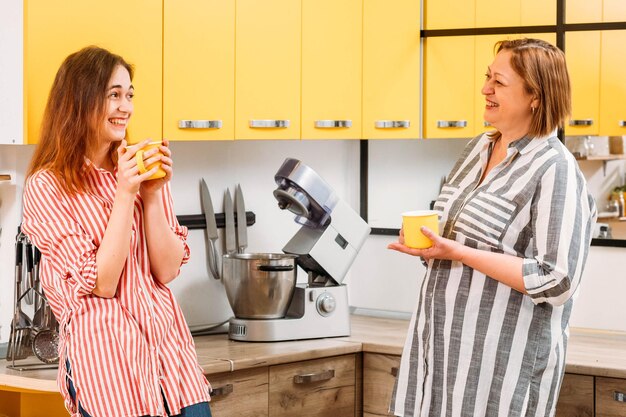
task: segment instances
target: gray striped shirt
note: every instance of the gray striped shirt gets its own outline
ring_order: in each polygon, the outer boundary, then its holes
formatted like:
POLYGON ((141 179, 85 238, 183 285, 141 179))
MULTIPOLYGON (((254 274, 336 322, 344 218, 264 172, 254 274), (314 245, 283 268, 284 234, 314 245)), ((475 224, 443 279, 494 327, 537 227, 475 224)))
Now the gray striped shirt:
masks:
POLYGON ((483 416, 553 416, 563 375, 570 314, 588 252, 596 212, 594 200, 588 193, 585 180, 575 160, 554 134, 544 138, 522 138, 509 145, 506 158, 489 172, 483 182, 478 185, 492 148, 492 140, 485 134, 471 140, 451 172, 435 205, 441 216, 442 235, 474 248, 523 257, 523 277, 528 296, 460 263, 444 260, 430 260, 411 322, 391 403, 391 411, 400 416, 478 417, 483 416))

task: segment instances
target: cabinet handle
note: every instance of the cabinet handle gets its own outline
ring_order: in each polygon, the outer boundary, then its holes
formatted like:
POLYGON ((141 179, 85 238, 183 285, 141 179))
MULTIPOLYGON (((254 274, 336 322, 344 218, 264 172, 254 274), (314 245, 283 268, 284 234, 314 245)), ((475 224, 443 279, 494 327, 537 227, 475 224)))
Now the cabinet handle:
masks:
POLYGON ((331 369, 317 373, 303 374, 294 376, 293 380, 295 384, 306 384, 308 383, 324 381, 332 379, 335 375, 334 369, 331 369))
POLYGON ((570 126, 589 126, 593 125, 593 119, 573 119, 575 120, 570 120, 569 123, 570 126))
POLYGON ((626 121, 624 120, 620 120, 619 122, 619 126, 622 127, 626 127, 626 121))
POLYGON ((315 128, 348 128, 352 127, 352 121, 350 120, 316 120, 315 123, 315 128))
POLYGON ((385 129, 394 128, 409 128, 410 126, 410 121, 408 120, 377 120, 375 123, 375 128, 385 129))
POLYGON ((227 384, 221 387, 213 388, 210 391, 210 395, 211 397, 224 396, 229 394, 233 392, 234 390, 233 384, 227 384))
POLYGON ((397 377, 399 372, 399 368, 397 367, 392 367, 390 372, 393 377, 397 377))
POLYGON ((290 124, 290 120, 249 120, 249 128, 288 128, 290 124))
POLYGON ((615 391, 614 392, 614 400, 620 402, 626 402, 626 393, 615 391))
POLYGON ((179 120, 178 125, 179 129, 217 129, 222 128, 222 120, 179 120))
POLYGON ((440 128, 462 128, 467 127, 467 121, 465 120, 438 120, 437 123, 437 127, 440 128))

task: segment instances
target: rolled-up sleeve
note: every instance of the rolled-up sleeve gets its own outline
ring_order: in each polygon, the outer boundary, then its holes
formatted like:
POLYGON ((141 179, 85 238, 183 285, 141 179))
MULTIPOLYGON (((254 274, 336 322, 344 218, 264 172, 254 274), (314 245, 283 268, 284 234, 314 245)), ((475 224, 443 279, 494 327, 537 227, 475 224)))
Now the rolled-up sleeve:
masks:
POLYGON ((524 259, 522 273, 526 290, 533 302, 537 304, 545 302, 555 305, 562 305, 574 295, 578 288, 589 249, 596 212, 594 200, 587 191, 584 179, 575 166, 575 161, 566 158, 557 161, 544 172, 533 199, 531 208, 532 224, 532 257, 524 259))
POLYGON ((55 274, 68 282, 74 293, 78 296, 83 296, 91 294, 96 284, 97 272, 96 256, 97 248, 92 238, 86 234, 82 228, 73 217, 66 201, 66 195, 59 187, 57 182, 48 174, 42 171, 29 178, 26 184, 23 201, 24 205, 24 212, 22 230, 48 260, 55 274))

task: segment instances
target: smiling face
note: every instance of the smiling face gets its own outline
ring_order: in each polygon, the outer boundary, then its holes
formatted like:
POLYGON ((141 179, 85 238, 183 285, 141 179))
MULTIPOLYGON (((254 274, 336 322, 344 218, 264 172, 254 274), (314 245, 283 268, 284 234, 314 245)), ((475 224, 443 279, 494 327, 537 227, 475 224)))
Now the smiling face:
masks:
POLYGON ((511 65, 511 52, 503 49, 496 56, 492 64, 488 67, 485 82, 481 91, 487 101, 483 118, 499 131, 504 139, 513 140, 523 137, 529 130, 532 115, 530 107, 537 107, 538 100, 534 99, 526 90, 524 80, 516 73, 511 65))
POLYGON ((120 141, 126 137, 126 129, 134 108, 132 100, 134 95, 134 88, 131 83, 130 75, 127 69, 121 65, 117 65, 114 70, 109 81, 106 92, 106 111, 102 138, 107 142, 115 142, 120 141))

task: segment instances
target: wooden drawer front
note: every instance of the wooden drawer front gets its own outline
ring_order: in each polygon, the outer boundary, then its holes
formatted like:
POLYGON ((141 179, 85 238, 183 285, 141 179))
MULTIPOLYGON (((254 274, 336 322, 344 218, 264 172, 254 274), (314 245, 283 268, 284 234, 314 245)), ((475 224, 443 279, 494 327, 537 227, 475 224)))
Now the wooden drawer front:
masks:
POLYGON ((556 417, 593 417, 594 403, 594 376, 571 374, 566 373, 563 380, 556 409, 556 417))
POLYGON ((597 376, 596 381, 596 417, 622 417, 626 416, 626 379, 602 378, 597 376))
POLYGON ((207 377, 215 393, 212 395, 210 404, 213 415, 223 417, 268 417, 268 367, 257 368, 211 375, 207 377))
POLYGON ((326 416, 330 417, 347 416, 355 416, 355 355, 341 356, 300 362, 291 364, 272 366, 269 371, 270 391, 269 390, 270 417, 282 416, 289 417, 301 417, 326 416), (295 383, 295 378, 310 379, 309 375, 322 375, 326 374, 325 378, 319 381, 295 383), (334 376, 330 376, 331 371, 334 371, 334 376))
POLYGON ((377 416, 384 416, 393 415, 388 413, 389 406, 396 378, 395 374, 400 365, 400 357, 396 356, 377 354, 365 353, 363 360, 363 405, 364 415, 377 416))

